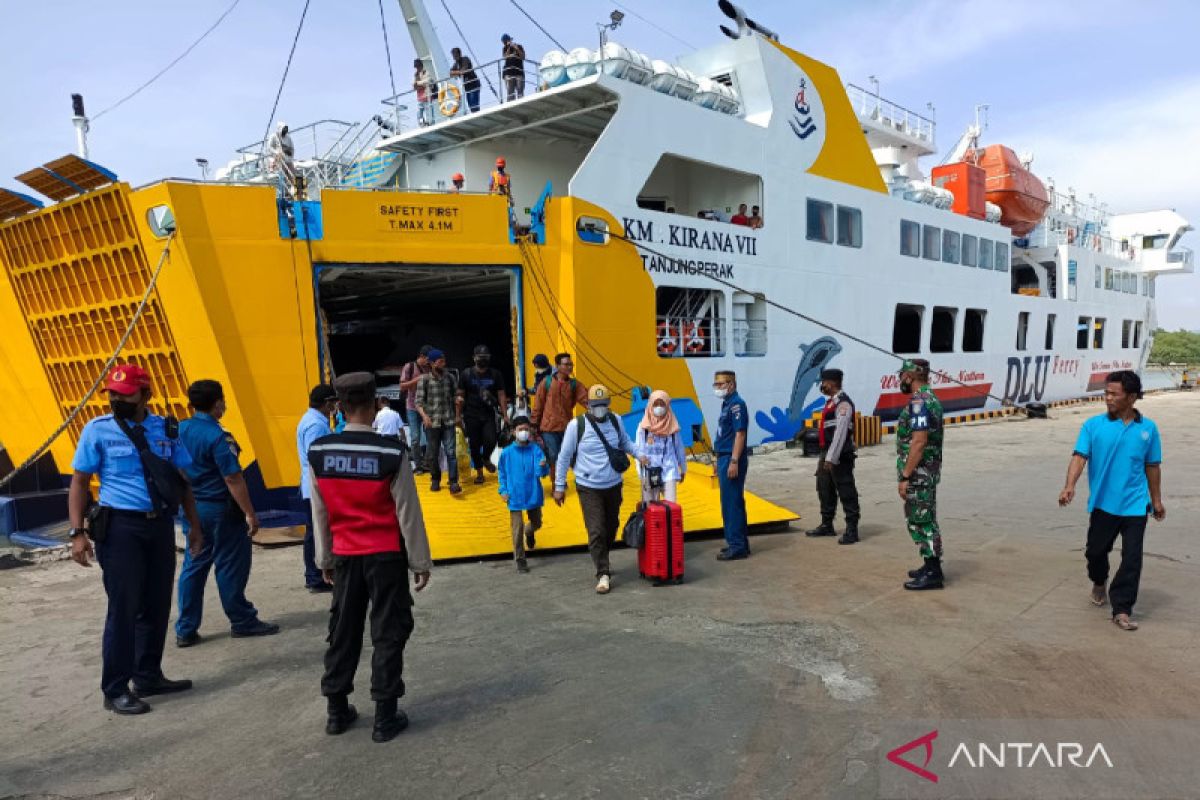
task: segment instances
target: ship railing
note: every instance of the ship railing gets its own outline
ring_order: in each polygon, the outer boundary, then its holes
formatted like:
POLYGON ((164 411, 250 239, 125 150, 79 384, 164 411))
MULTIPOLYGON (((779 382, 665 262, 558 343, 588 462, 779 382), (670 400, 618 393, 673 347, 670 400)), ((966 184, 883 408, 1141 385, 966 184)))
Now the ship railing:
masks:
POLYGON ((1135 260, 1137 254, 1128 239, 1117 240, 1106 234, 1086 230, 1086 226, 1048 227, 1041 225, 1025 237, 1019 238, 1013 242, 1020 247, 1046 247, 1064 245, 1069 245, 1098 252, 1128 260, 1135 260))
MULTIPOLYGON (((419 100, 416 87, 381 100, 384 105, 396 110, 400 128, 395 133, 420 127, 425 127, 472 113, 467 104, 467 96, 461 77, 447 77, 440 80, 429 82, 430 88, 424 101, 419 100), (449 110, 456 99, 457 105, 453 113, 447 113, 442 109, 449 110)), ((505 81, 503 76, 504 58, 472 67, 480 82, 478 111, 508 102, 505 81)), ((522 77, 524 81, 523 96, 535 94, 543 88, 540 75, 538 62, 526 59, 523 63, 522 77)))
POLYGON ((936 123, 930 119, 883 98, 879 94, 853 84, 847 84, 846 88, 851 104, 860 118, 873 120, 915 138, 931 143, 935 141, 936 123))
POLYGON ((735 356, 762 355, 766 352, 766 339, 767 329, 765 320, 754 320, 734 319, 731 325, 731 332, 734 351, 735 356))
POLYGON ((656 316, 656 338, 658 354, 662 357, 717 357, 725 355, 725 328, 724 321, 718 318, 703 316, 698 318, 686 315, 682 316, 667 314, 656 316))

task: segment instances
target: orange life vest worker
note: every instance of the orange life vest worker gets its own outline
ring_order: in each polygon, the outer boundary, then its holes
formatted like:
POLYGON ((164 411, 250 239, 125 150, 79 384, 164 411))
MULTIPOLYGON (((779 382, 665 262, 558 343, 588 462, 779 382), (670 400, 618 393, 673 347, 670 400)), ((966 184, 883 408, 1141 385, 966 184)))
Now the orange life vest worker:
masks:
POLYGON ((658 335, 657 347, 659 354, 668 355, 672 355, 678 350, 679 342, 674 327, 664 321, 659 323, 657 331, 658 335))
POLYGON ((492 184, 491 191, 498 194, 510 195, 510 176, 506 173, 501 173, 497 170, 492 172, 491 177, 492 184))

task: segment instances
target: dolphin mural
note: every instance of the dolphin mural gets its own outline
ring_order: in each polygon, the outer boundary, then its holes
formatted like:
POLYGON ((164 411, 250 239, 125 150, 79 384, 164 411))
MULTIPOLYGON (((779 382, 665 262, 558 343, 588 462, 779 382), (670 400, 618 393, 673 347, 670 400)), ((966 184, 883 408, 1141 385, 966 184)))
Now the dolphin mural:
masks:
POLYGON ((758 411, 755 418, 758 425, 769 434, 763 441, 791 441, 804 426, 804 422, 824 401, 819 397, 811 403, 806 404, 808 397, 820 381, 820 373, 844 349, 834 337, 826 336, 799 346, 803 354, 797 367, 790 400, 787 410, 776 407, 770 408, 770 414, 758 411))

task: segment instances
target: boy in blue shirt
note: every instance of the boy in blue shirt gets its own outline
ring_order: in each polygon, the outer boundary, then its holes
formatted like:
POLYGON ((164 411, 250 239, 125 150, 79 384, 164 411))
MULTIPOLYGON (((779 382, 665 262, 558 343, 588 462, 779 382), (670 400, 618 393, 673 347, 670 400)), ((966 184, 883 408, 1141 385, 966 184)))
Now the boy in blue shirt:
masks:
POLYGON ((548 474, 548 464, 543 450, 532 442, 532 425, 528 417, 520 416, 513 419, 514 441, 502 451, 498 466, 499 492, 509 508, 515 561, 518 572, 529 573, 524 551, 535 548, 535 534, 542 524, 542 507, 544 503, 544 494, 540 479, 548 474))
POLYGON ((1119 534, 1123 540, 1120 566, 1108 590, 1114 623, 1123 630, 1134 631, 1139 625, 1130 618, 1139 587, 1147 513, 1152 513, 1156 520, 1164 520, 1166 512, 1161 499, 1161 443, 1157 426, 1133 407, 1142 396, 1141 380, 1134 371, 1122 370, 1108 374, 1105 391, 1107 413, 1088 418, 1081 429, 1068 470, 1065 486, 1059 496, 1060 506, 1066 506, 1073 500, 1076 485, 1086 463, 1088 470, 1090 521, 1085 552, 1089 577, 1092 581, 1091 602, 1097 606, 1104 606, 1109 566, 1108 557, 1119 534))

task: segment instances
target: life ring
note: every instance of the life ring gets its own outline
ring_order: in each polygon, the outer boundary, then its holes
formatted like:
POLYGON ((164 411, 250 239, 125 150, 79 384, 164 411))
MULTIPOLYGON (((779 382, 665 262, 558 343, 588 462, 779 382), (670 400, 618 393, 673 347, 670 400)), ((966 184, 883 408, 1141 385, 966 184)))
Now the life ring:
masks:
POLYGON ((658 334, 657 347, 659 355, 674 355, 678 348, 679 342, 673 327, 665 322, 660 322, 657 331, 658 334))
POLYGON ((439 109, 442 115, 448 117, 455 116, 460 108, 462 96, 458 86, 451 84, 442 87, 439 96, 439 109))
POLYGON ((704 351, 706 347, 706 336, 704 330, 698 321, 684 324, 684 330, 685 350, 689 353, 694 354, 699 353, 704 351))

